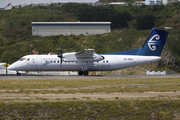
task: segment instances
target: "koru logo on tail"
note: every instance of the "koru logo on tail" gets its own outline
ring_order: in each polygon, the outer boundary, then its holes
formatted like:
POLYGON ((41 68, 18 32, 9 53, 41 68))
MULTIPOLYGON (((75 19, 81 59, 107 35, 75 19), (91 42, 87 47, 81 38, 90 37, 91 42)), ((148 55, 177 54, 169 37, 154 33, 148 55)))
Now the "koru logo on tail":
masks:
POLYGON ((148 41, 148 45, 151 51, 155 51, 156 49, 156 45, 160 45, 160 42, 162 42, 157 40, 160 40, 160 36, 157 34, 155 35, 148 41))

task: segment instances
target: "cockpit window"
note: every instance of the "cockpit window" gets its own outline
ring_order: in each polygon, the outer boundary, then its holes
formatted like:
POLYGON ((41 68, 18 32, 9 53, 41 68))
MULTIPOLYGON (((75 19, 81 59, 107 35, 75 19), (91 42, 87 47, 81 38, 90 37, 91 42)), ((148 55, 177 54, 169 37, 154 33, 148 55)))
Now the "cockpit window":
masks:
POLYGON ((29 61, 29 58, 26 58, 25 61, 29 61))
POLYGON ((22 58, 20 59, 19 60, 19 61, 23 61, 27 58, 22 58))
POLYGON ((20 59, 18 60, 20 61, 29 61, 29 58, 22 58, 20 59))

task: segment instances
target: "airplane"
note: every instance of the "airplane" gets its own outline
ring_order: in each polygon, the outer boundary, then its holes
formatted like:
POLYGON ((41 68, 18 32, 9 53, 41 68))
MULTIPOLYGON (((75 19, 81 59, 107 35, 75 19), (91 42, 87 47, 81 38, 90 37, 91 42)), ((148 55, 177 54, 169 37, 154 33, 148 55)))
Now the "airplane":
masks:
POLYGON ((74 52, 66 53, 62 54, 62 46, 60 51, 59 53, 59 50, 57 55, 28 55, 24 56, 14 63, 7 68, 8 70, 12 70, 17 71, 17 75, 19 76, 21 75, 18 71, 78 71, 78 75, 81 75, 88 76, 88 71, 111 71, 125 68, 144 64, 151 63, 155 62, 161 59, 161 54, 168 36, 168 32, 164 30, 172 29, 169 27, 164 27, 162 28, 152 28, 151 32, 144 43, 141 48, 111 53, 103 54, 96 54, 93 49, 86 49, 82 51, 78 52, 74 52))

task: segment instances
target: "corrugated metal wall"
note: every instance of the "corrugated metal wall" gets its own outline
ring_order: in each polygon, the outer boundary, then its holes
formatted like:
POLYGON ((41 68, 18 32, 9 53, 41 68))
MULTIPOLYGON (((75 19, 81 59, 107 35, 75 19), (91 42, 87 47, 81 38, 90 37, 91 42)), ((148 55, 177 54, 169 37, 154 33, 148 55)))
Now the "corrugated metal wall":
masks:
POLYGON ((70 34, 78 35, 82 34, 86 35, 97 34, 101 34, 111 32, 111 23, 109 22, 68 22, 50 22, 32 22, 32 35, 35 36, 43 36, 60 35, 72 35, 70 34))

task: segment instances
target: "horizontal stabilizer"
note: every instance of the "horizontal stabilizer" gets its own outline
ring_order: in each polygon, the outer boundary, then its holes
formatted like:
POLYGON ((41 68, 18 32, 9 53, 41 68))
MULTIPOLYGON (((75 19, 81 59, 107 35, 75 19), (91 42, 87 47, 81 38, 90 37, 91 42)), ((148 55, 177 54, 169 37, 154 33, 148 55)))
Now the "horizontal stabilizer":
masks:
POLYGON ((173 28, 171 27, 165 27, 161 28, 157 28, 157 30, 169 30, 173 28))

